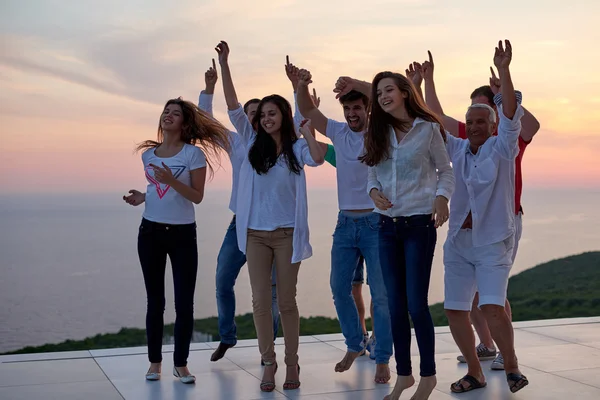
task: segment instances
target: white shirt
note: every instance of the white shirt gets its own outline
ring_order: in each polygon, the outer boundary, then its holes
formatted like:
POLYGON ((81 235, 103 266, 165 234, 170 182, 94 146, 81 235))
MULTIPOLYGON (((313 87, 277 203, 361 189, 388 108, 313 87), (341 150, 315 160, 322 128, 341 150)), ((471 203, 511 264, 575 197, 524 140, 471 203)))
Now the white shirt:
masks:
MULTIPOLYGON (((304 139, 298 139, 293 146, 293 150, 301 168, 300 174, 292 174, 295 185, 295 202, 286 205, 294 209, 294 222, 292 263, 297 263, 312 256, 312 248, 309 241, 308 210, 306 180, 304 165, 315 166, 319 165, 311 157, 308 145, 304 139)), ((236 230, 239 248, 245 255, 247 242, 247 231, 249 227, 250 216, 254 186, 258 175, 251 165, 246 154, 240 173, 237 203, 237 211, 236 230)), ((256 135, 240 104, 237 109, 228 111, 230 119, 244 143, 248 152, 256 139, 256 135)), ((279 221, 280 225, 286 221, 279 221)))
POLYGON ((375 208, 375 212, 392 217, 431 214, 436 196, 440 195, 450 199, 454 190, 455 180, 450 161, 440 130, 440 124, 429 122, 417 117, 414 122, 412 127, 402 140, 398 143, 393 127, 389 125, 389 131, 391 146, 389 158, 368 169, 368 177, 367 194, 375 187, 394 205, 385 211, 375 208))
MULTIPOLYGON (((234 132, 229 131, 230 149, 228 153, 231 162, 232 170, 232 188, 229 205, 229 208, 235 215, 236 211, 236 202, 237 198, 239 174, 242 163, 247 153, 245 146, 239 136, 234 132)), ((208 95, 203 90, 199 96, 198 108, 206 112, 213 117, 213 94, 208 95)))
POLYGON ((162 162, 169 167, 176 179, 188 186, 191 186, 191 178, 190 171, 206 167, 206 159, 202 150, 194 145, 184 144, 180 152, 172 157, 162 158, 155 155, 155 148, 148 149, 142 155, 142 159, 148 184, 146 192, 145 203, 143 218, 155 222, 169 224, 189 224, 195 222, 195 215, 194 204, 169 186, 158 182, 154 176, 154 170, 150 164, 163 168, 162 162))
MULTIPOLYGON (((247 155, 246 147, 238 134, 234 132, 229 131, 229 136, 231 147, 230 151, 228 153, 232 167, 232 188, 229 205, 229 208, 235 215, 236 211, 236 206, 238 187, 239 173, 244 159, 247 155)), ((199 96, 198 108, 213 117, 213 94, 208 94, 203 91, 202 90, 199 96)), ((304 119, 299 111, 296 99, 296 93, 294 93, 295 106, 294 123, 297 133, 300 124, 304 119)))
POLYGON ((504 114, 501 106, 498 107, 499 123, 497 136, 490 137, 474 154, 470 151, 469 140, 456 138, 448 134, 447 149, 454 168, 456 188, 450 203, 450 214, 448 240, 452 240, 460 230, 465 219, 471 210, 472 215, 473 247, 484 246, 502 241, 514 234, 515 199, 515 160, 519 152, 518 141, 521 129, 521 118, 524 112, 520 104, 512 120, 508 119, 504 114))
POLYGON ((275 165, 269 169, 268 174, 255 174, 251 201, 249 227, 250 229, 266 231, 273 231, 279 228, 285 228, 294 227, 295 221, 295 211, 296 193, 295 174, 290 171, 284 157, 280 157, 275 165))
POLYGON ((326 135, 332 141, 336 154, 336 168, 338 199, 339 210, 361 210, 374 208, 374 204, 366 192, 367 182, 367 174, 368 168, 366 164, 360 162, 358 159, 364 152, 364 132, 355 132, 350 129, 347 123, 340 122, 329 119, 327 124, 326 135))

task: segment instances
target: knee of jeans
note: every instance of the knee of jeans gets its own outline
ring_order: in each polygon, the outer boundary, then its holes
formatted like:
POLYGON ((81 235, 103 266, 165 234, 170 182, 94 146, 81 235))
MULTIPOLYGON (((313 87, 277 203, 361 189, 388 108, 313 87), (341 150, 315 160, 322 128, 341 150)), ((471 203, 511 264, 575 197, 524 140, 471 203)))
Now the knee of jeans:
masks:
POLYGON ((149 313, 162 315, 164 312, 166 304, 165 299, 158 299, 148 298, 147 303, 147 310, 149 313))
POLYGON ((408 306, 409 314, 413 320, 418 319, 429 314, 429 308, 426 302, 411 302, 409 299, 408 306))
POLYGON ((334 299, 338 299, 344 297, 350 296, 352 292, 352 286, 351 282, 343 282, 339 279, 331 279, 330 284, 332 292, 334 299))
POLYGON ((175 305, 175 309, 176 313, 180 315, 191 314, 193 315, 193 311, 194 307, 193 301, 184 301, 186 302, 181 301, 177 302, 176 300, 175 305))

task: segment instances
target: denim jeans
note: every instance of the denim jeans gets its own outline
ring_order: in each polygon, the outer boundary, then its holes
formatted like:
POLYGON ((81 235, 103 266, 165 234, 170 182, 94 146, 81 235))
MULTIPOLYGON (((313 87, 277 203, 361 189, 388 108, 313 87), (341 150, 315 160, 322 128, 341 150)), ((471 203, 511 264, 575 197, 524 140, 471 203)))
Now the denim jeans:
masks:
MULTIPOLYGON (((234 215, 225 235, 217 260, 216 279, 216 295, 218 315, 218 325, 220 342, 233 345, 237 343, 236 325, 234 320, 236 303, 234 288, 235 283, 241 269, 246 262, 246 256, 239 249, 236 233, 236 217, 234 215)), ((276 338, 279 324, 279 312, 278 308, 275 281, 275 268, 273 268, 272 275, 272 302, 274 335, 276 338)))
POLYGON ((387 364, 392 354, 392 341, 388 301, 382 272, 379 260, 379 214, 373 213, 354 214, 341 211, 338 216, 338 220, 333 237, 332 256, 332 265, 330 281, 335 306, 348 351, 359 352, 363 349, 363 331, 359 320, 358 311, 352 295, 352 283, 361 254, 365 260, 374 310, 373 321, 374 327, 377 337, 377 345, 376 360, 377 364, 387 364))
POLYGON ((379 234, 380 260, 387 290, 395 355, 398 375, 407 376, 412 375, 411 358, 411 333, 409 314, 414 326, 420 357, 420 376, 425 377, 436 375, 435 356, 435 342, 434 327, 428 305, 428 294, 433 257, 437 238, 436 228, 430 214, 392 218, 380 215, 381 225, 379 234))
POLYGON ((165 275, 167 255, 170 259, 172 267, 176 317, 174 331, 174 366, 179 367, 186 366, 193 330, 193 305, 198 263, 198 254, 196 230, 196 224, 174 225, 157 223, 142 218, 138 236, 138 253, 143 273, 147 297, 146 329, 148 348, 148 355, 150 363, 158 363, 162 361, 161 353, 164 323, 163 317, 165 305, 165 275))

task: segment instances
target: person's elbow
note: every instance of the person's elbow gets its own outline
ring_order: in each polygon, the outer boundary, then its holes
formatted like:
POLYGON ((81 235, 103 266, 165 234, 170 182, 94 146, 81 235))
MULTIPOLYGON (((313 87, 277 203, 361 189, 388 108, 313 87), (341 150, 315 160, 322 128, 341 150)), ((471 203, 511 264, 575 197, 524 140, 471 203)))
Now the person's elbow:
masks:
POLYGON ((200 204, 203 200, 204 195, 203 193, 199 193, 193 197, 192 202, 197 205, 198 204, 200 204))

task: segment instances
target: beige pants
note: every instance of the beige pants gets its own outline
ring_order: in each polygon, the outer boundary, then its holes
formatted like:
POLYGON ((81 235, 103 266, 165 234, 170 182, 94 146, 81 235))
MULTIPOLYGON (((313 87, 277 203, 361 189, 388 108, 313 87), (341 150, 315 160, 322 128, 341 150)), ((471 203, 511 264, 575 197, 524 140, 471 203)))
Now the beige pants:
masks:
POLYGON ((272 300, 272 266, 276 268, 276 276, 277 298, 284 335, 285 347, 285 365, 290 366, 298 365, 299 329, 299 314, 296 299, 296 290, 297 280, 300 263, 291 264, 293 248, 293 228, 280 228, 274 231, 260 231, 248 229, 246 254, 253 299, 253 316, 259 344, 259 350, 265 363, 270 364, 276 361, 273 339, 273 325, 271 304, 272 300))

